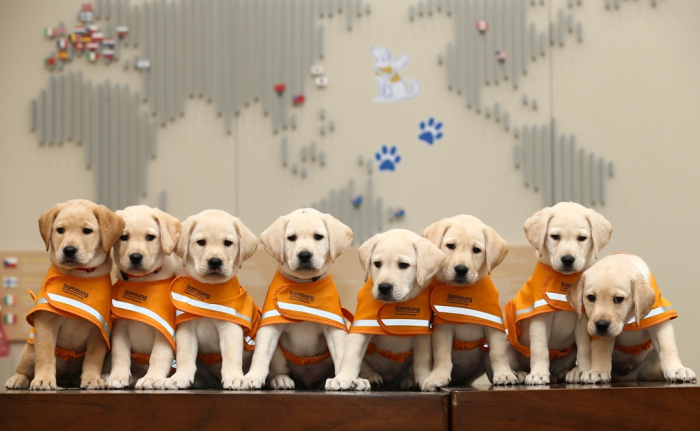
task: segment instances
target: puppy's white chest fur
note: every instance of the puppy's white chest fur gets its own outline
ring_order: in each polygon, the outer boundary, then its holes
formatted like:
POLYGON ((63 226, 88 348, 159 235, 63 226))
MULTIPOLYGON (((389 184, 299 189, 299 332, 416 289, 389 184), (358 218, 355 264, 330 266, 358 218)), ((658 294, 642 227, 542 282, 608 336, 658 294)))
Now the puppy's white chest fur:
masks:
MULTIPOLYGON (((285 325, 284 330, 280 337, 280 344, 286 349, 299 356, 306 357, 312 357, 328 352, 328 348, 324 333, 324 325, 313 322, 300 322, 285 325)), ((334 367, 332 360, 329 358, 319 363, 314 365, 300 366, 289 363, 291 374, 293 378, 300 380, 309 388, 333 373, 334 367)))
MULTIPOLYGON (((574 330, 577 322, 577 317, 576 313, 567 311, 558 311, 541 315, 547 320, 549 329, 548 348, 554 350, 562 350, 567 349, 574 344, 575 340, 574 330)), ((522 331, 518 338, 521 344, 530 348, 530 326, 533 319, 523 319, 521 325, 522 331)))
MULTIPOLYGON (((474 375, 480 367, 484 353, 479 347, 469 350, 459 350, 451 349, 453 368, 452 377, 455 382, 464 380, 474 375)), ((454 339, 461 341, 475 341, 481 339, 486 335, 482 326, 473 324, 461 324, 459 325, 451 325, 454 329, 454 339)))

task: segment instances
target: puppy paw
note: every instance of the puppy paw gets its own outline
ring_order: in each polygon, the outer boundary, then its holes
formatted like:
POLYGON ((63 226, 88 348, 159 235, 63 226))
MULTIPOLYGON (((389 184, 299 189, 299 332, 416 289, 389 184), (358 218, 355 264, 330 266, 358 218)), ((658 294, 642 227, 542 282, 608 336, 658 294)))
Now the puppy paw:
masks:
POLYGON ((255 375, 250 373, 245 376, 245 378, 246 378, 250 381, 253 389, 262 389, 265 385, 265 380, 266 376, 255 375))
POLYGON ((5 388, 9 390, 13 390, 28 389, 30 384, 28 377, 22 374, 15 373, 12 377, 9 378, 5 384, 5 388))
POLYGON ((248 379, 244 377, 238 377, 240 378, 226 379, 222 380, 222 387, 227 390, 244 391, 248 391, 253 389, 252 382, 248 379))
POLYGON ((157 389, 156 387, 156 383, 158 379, 151 378, 151 377, 147 375, 137 380, 135 385, 134 388, 136 390, 150 390, 157 389))
POLYGON ((43 377, 35 377, 31 382, 29 389, 32 390, 56 390, 57 386, 56 379, 47 377, 41 378, 43 377))
POLYGON ((374 372, 371 372, 361 376, 362 379, 368 381, 372 388, 376 388, 383 385, 383 378, 378 373, 374 372))
POLYGON ((603 371, 592 370, 581 373, 580 382, 587 384, 593 384, 600 383, 605 384, 610 382, 611 378, 610 374, 603 371))
POLYGON ((367 379, 361 378, 357 378, 352 382, 355 391, 371 391, 372 387, 372 386, 371 382, 367 379))
POLYGON ((156 383, 157 389, 169 390, 173 390, 186 389, 190 388, 193 380, 179 376, 176 374, 169 378, 157 381, 156 383))
POLYGON ((582 374, 578 367, 575 367, 570 371, 566 374, 565 381, 568 384, 575 384, 580 383, 581 379, 581 374, 582 374))
POLYGON ((524 384, 527 376, 528 375, 527 372, 523 371, 515 371, 515 372, 517 379, 517 384, 524 384))
MULTIPOLYGON (((325 390, 330 391, 340 391, 349 390, 353 389, 354 385, 354 381, 349 379, 336 377, 331 379, 327 379, 325 387, 325 390)), ((360 380, 359 378, 355 380, 360 380)))
POLYGON ((546 385, 550 383, 550 378, 549 373, 530 373, 525 379, 525 385, 546 385))
POLYGON ((680 368, 668 370, 664 372, 666 380, 670 382, 687 383, 697 383, 697 379, 695 373, 691 369, 687 368, 680 368))
POLYGON ((403 390, 410 390, 415 389, 417 385, 414 376, 406 376, 401 380, 400 385, 400 389, 403 390))
MULTIPOLYGON (((97 377, 91 377, 87 376, 85 377, 81 377, 80 388, 87 390, 96 390, 105 389, 106 385, 105 380, 101 376, 97 377)), ((126 379, 126 386, 128 386, 128 376, 126 379)))
POLYGON ((503 385, 516 385, 520 382, 518 376, 515 372, 508 372, 510 373, 498 374, 494 374, 492 384, 496 386, 503 385))
POLYGON ((278 375, 271 379, 270 383, 270 387, 275 390, 291 390, 295 388, 295 384, 293 380, 289 376, 285 375, 278 375))
POLYGON ((449 374, 445 375, 431 373, 423 382, 421 386, 421 391, 437 391, 441 387, 448 386, 451 380, 451 376, 449 374))
POLYGON ((106 380, 106 384, 109 389, 124 389, 129 387, 130 379, 128 375, 114 375, 110 374, 106 380))

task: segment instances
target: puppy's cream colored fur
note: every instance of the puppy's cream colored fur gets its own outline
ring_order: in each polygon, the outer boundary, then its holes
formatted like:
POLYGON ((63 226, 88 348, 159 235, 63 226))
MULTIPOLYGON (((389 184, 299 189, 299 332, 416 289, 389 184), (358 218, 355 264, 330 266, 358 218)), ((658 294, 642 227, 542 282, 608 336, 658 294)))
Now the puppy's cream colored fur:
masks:
MULTIPOLYGON (((524 223, 526 237, 536 250, 537 260, 563 274, 572 274, 586 270, 595 262, 600 251, 608 242, 612 233, 612 226, 601 214, 575 203, 560 203, 537 212, 524 223)), ((531 354, 529 360, 518 352, 510 351, 511 365, 516 371, 529 371, 524 383, 531 385, 550 384, 550 375, 557 381, 563 381, 566 375, 575 365, 575 349, 565 357, 556 359, 550 364, 549 349, 563 350, 574 344, 574 332, 577 320, 576 313, 567 311, 559 311, 536 315, 521 322, 522 331, 518 339, 521 344, 530 348, 531 354)))
MULTIPOLYGON (((175 253, 182 258, 183 267, 178 268, 178 275, 187 275, 202 283, 209 284, 220 284, 234 278, 245 260, 252 256, 258 245, 257 237, 237 218, 223 211, 217 210, 207 210, 190 217, 182 223, 182 233, 175 249, 175 253), (213 268, 208 263, 210 259, 221 259, 221 267, 213 268)), ((170 378, 156 381, 154 385, 156 389, 186 389, 193 385, 197 367, 197 353, 221 353, 223 363, 207 366, 208 371, 220 379, 223 388, 235 390, 250 389, 243 377, 252 353, 243 350, 244 334, 240 326, 231 322, 210 318, 202 317, 178 324, 176 332, 177 344, 176 360, 178 369, 170 378)))
POLYGON ((567 375, 567 383, 606 383, 613 379, 619 381, 632 381, 667 380, 673 382, 696 382, 696 376, 692 370, 683 366, 678 355, 672 323, 669 319, 645 329, 624 332, 624 327, 633 317, 638 323, 651 311, 656 298, 655 293, 650 285, 651 273, 645 262, 637 256, 625 254, 617 254, 602 259, 585 272, 580 279, 567 293, 567 298, 579 315, 581 321, 576 335, 578 366, 567 375), (650 339, 653 347, 638 354, 630 354, 614 349, 615 345, 626 346, 642 345, 650 339), (591 343, 591 336, 601 337, 591 343), (580 312, 583 304, 586 313, 580 312), (599 329, 595 323, 601 324, 599 329))
MULTIPOLYGON (((312 387, 337 372, 343 352, 344 342, 347 333, 342 329, 319 323, 306 321, 292 324, 274 324, 261 327, 257 334, 255 351, 250 370, 246 377, 254 388, 261 388, 267 382, 272 389, 293 389, 295 384, 291 377, 300 380, 306 387, 312 387), (277 347, 278 342, 287 350, 298 356, 315 356, 330 351, 331 358, 314 365, 297 366, 288 362, 277 347)), ((353 234, 350 228, 331 216, 309 208, 297 210, 279 218, 261 234, 260 239, 266 250, 277 262, 277 270, 288 279, 298 283, 306 283, 324 278, 330 275, 333 263, 350 245, 353 234), (304 251, 312 253, 310 260, 302 261, 298 254, 304 251)))
MULTIPOLYGON (((349 390, 366 391, 377 385, 398 380, 400 389, 411 389, 421 386, 431 370, 432 360, 431 335, 419 335, 412 337, 373 335, 355 333, 347 335, 345 349, 339 371, 335 377, 326 381, 326 390, 349 390), (376 354, 364 356, 371 341, 379 348, 394 353, 413 351, 413 357, 402 363, 395 362, 376 354)), ((390 303, 407 301, 417 297, 427 287, 445 259, 444 253, 429 241, 410 231, 401 229, 395 229, 374 236, 360 246, 359 253, 360 262, 365 272, 365 281, 371 276, 373 283, 372 295, 376 300, 390 303), (383 283, 390 283, 393 287, 389 296, 380 294, 378 286, 383 283)))
MULTIPOLYGON (((145 282, 170 279, 175 273, 177 268, 176 256, 172 255, 180 236, 181 224, 179 220, 160 210, 143 205, 128 207, 115 213, 125 220, 126 225, 119 241, 115 244, 113 257, 115 264, 112 274, 115 279, 124 281, 124 273, 135 277, 128 277, 131 282, 145 282), (140 255, 140 260, 133 257, 140 255)), ((174 353, 170 344, 163 334, 151 326, 136 320, 117 319, 114 324, 112 336, 111 371, 107 381, 108 388, 115 389, 133 387, 135 378, 139 378, 135 383, 135 389, 153 389, 155 381, 166 378, 170 372, 174 353), (131 351, 139 353, 151 354, 148 367, 131 361, 131 351)))
MULTIPOLYGON (((25 344, 15 373, 6 383, 7 389, 57 390, 57 380, 70 385, 75 377, 79 377, 81 389, 104 389, 105 383, 101 374, 107 346, 99 330, 89 320, 69 318, 47 311, 36 311, 34 318, 35 339, 33 345, 25 344), (84 358, 67 361, 55 357, 56 346, 79 352, 85 352, 84 358)), ((90 278, 101 277, 110 273, 112 261, 108 253, 123 231, 125 221, 106 207, 78 199, 55 205, 39 217, 39 227, 53 266, 66 276, 90 278), (66 246, 74 246, 79 251, 72 257, 63 254, 66 246), (75 268, 96 268, 92 273, 75 268)))
MULTIPOLYGON (((423 383, 422 387, 423 391, 433 391, 440 387, 448 385, 451 381, 468 383, 481 375, 485 369, 491 382, 496 385, 518 383, 518 377, 510 367, 507 352, 507 338, 505 332, 491 327, 472 324, 440 324, 435 326, 432 341, 434 361, 433 370, 423 383), (489 345, 489 354, 485 355, 479 348, 461 351, 452 350, 453 338, 463 341, 474 341, 486 337, 489 345)), ((509 252, 507 244, 494 229, 486 225, 476 217, 465 215, 461 215, 437 221, 425 229, 422 235, 440 248, 446 257, 440 270, 436 273, 435 278, 439 283, 455 286, 471 286, 488 276, 494 268, 500 264, 509 252), (461 272, 455 271, 458 266, 461 272), (468 269, 464 275, 464 267, 468 269)))

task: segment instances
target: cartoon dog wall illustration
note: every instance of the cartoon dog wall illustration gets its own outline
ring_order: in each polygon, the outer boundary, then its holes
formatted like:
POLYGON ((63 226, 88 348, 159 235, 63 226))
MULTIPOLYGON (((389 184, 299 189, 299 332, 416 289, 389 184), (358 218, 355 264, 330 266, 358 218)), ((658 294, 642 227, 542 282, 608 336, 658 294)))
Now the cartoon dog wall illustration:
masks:
POLYGON ((373 101, 378 102, 395 102, 412 99, 420 93, 421 89, 419 84, 415 79, 409 78, 402 78, 400 75, 401 70, 409 63, 410 59, 407 55, 401 55, 393 60, 389 48, 378 46, 369 48, 371 53, 375 59, 374 68, 378 85, 378 94, 373 101))

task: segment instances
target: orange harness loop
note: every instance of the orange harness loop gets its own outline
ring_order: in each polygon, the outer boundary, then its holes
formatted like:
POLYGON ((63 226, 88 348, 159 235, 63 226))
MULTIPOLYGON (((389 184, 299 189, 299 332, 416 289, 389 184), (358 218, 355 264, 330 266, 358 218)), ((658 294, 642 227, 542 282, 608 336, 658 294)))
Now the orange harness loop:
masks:
POLYGON ((150 358, 151 354, 141 353, 131 352, 131 359, 137 362, 138 364, 143 365, 149 365, 150 358))
POLYGON ((627 346, 615 345, 614 348, 626 354, 634 355, 638 355, 647 350, 652 346, 652 342, 650 338, 644 343, 633 346, 627 346))
POLYGON ((80 359, 84 357, 86 352, 82 352, 78 353, 72 350, 68 350, 64 348, 57 346, 55 350, 55 356, 67 362, 68 361, 76 359, 80 359))
POLYGON ((280 344, 277 344, 283 353, 284 357, 289 361, 295 365, 299 366, 310 365, 314 365, 319 363, 329 358, 331 353, 328 351, 322 354, 316 356, 310 357, 306 357, 298 356, 294 354, 286 349, 280 344))
POLYGON ((568 349, 564 350, 556 350, 550 349, 549 351, 550 361, 556 359, 565 357, 570 354, 572 350, 576 345, 574 342, 568 349))
POLYGON ((211 354, 198 353, 197 355, 197 359, 208 365, 212 365, 215 364, 220 363, 222 362, 222 358, 221 353, 209 353, 211 354))
POLYGON ((481 339, 473 341, 464 341, 453 338, 452 347, 453 350, 464 351, 468 350, 472 350, 478 347, 480 348, 480 350, 485 352, 489 350, 485 345, 487 341, 485 337, 481 339))
POLYGON ((365 355, 370 355, 376 353, 385 358, 398 363, 404 363, 409 357, 413 355, 413 351, 409 351, 401 353, 396 353, 384 350, 377 347, 374 343, 370 342, 365 355))

